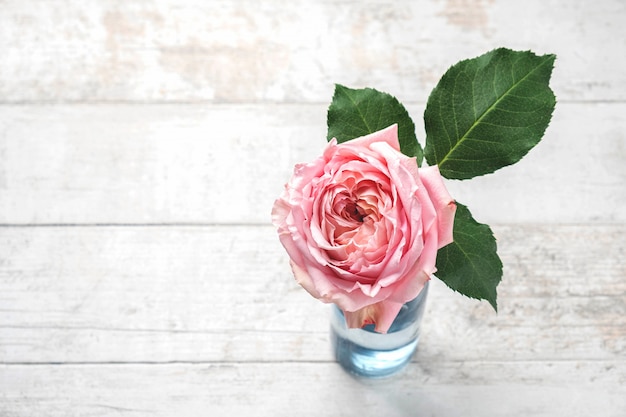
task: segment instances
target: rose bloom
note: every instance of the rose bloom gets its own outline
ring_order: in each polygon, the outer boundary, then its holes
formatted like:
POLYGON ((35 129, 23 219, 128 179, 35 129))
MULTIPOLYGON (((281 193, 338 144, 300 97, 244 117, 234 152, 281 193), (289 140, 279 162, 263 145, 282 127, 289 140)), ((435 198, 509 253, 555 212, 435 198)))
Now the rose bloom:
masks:
POLYGON ((401 154, 396 124, 383 130, 339 144, 332 138, 321 157, 310 163, 296 165, 293 175, 281 196, 276 200, 272 212, 272 222, 277 227, 280 240, 289 255, 292 269, 297 282, 316 298, 328 303, 334 303, 343 310, 347 325, 354 329, 373 323, 377 332, 386 333, 403 304, 415 298, 436 270, 435 263, 438 249, 452 242, 453 223, 456 206, 445 187, 437 166, 418 168, 416 159, 401 154))

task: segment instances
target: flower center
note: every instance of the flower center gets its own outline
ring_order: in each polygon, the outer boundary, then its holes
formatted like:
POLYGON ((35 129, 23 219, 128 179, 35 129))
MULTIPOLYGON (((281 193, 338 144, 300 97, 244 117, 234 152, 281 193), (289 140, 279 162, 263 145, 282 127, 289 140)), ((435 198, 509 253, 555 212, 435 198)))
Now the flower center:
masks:
POLYGON ((353 201, 349 201, 344 207, 341 213, 341 215, 344 219, 349 220, 355 221, 361 223, 366 215, 365 211, 357 204, 353 201))

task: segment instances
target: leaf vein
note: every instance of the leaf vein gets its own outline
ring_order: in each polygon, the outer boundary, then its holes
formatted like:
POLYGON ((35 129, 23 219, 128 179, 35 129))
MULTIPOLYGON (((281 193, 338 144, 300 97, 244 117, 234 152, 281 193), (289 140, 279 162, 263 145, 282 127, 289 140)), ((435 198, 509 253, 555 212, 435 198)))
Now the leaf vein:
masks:
MULTIPOLYGON (((549 61, 549 59, 544 59, 542 63, 536 66, 519 80, 513 83, 504 93, 500 95, 492 105, 487 108, 465 133, 451 148, 443 158, 439 162, 439 166, 442 167, 447 160, 449 160, 450 156, 461 143, 465 141, 470 133, 474 130, 476 126, 480 124, 484 118, 494 110, 503 99, 507 97, 508 93, 518 87, 534 73, 549 61)), ((492 83, 496 96, 498 96, 495 86, 495 76, 492 83)), ((442 118, 441 113, 440 114, 440 118, 442 118)), ((456 124, 456 118, 455 120, 455 126, 456 124)), ((458 136, 458 130, 457 132, 457 138, 458 136)), ((512 72, 512 65, 511 70, 512 72)))

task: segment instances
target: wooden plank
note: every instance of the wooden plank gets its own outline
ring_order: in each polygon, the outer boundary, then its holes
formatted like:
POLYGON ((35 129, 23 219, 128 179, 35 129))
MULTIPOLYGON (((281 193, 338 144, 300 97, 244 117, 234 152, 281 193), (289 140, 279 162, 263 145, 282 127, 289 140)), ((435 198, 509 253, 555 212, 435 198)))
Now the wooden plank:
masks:
POLYGON ((620 1, 520 2, 409 1, 295 0, 291 2, 238 0, 86 1, 0 0, 0 269, 0 416, 159 415, 212 416, 372 415, 501 416, 623 416, 626 405, 626 211, 626 150, 626 76, 623 58, 625 9, 620 1), (363 381, 351 378, 333 361, 328 334, 328 309, 295 284, 269 217, 271 206, 296 163, 315 159, 324 145, 326 108, 335 82, 390 91, 407 104, 423 139, 421 116, 429 91, 450 64, 500 45, 559 55, 552 82, 559 104, 545 140, 521 163, 494 176, 448 184, 454 196, 469 206, 478 220, 493 224, 506 274, 499 290, 499 314, 495 314, 486 303, 465 299, 433 279, 420 347, 407 370, 391 380, 363 381))
POLYGON ((516 415, 586 417, 593 414, 608 417, 621 417, 626 406, 625 367, 624 362, 475 362, 443 362, 411 364, 405 372, 391 379, 367 381, 354 380, 333 363, 126 365, 40 366, 0 366, 0 414, 13 417, 39 415, 71 417, 90 415, 106 416, 135 415, 168 416, 182 413, 186 416, 294 416, 340 415, 344 416, 383 415, 391 417, 413 415, 458 416, 512 416, 516 415))
POLYGON ((316 155, 325 143, 325 111, 320 107, 284 106, 193 106, 179 105, 157 106, 107 106, 29 106, 5 107, 0 114, 3 135, 0 141, 0 221, 6 223, 107 223, 178 222, 185 223, 208 222, 269 222, 272 201, 281 191, 293 168, 292 159, 305 159, 301 155, 317 145, 316 155))
MULTIPOLYGON (((272 205, 292 173, 294 164, 310 161, 319 156, 326 142, 326 105, 99 105, 3 106, 0 116, 0 224, 87 223, 269 223, 272 205)), ((553 120, 543 141, 521 162, 491 175, 460 182, 448 182, 453 197, 469 206, 477 220, 488 223, 588 223, 626 222, 626 187, 626 135, 626 104, 559 103, 553 120)), ((424 106, 415 104, 408 108, 417 123, 418 137, 423 141, 424 136, 420 118, 424 106)))
MULTIPOLYGON (((225 226, 201 227, 136 227, 3 227, 0 233, 0 363, 89 363, 100 362, 241 361, 331 361, 328 333, 328 306, 324 306, 295 284, 273 227, 225 226)), ((623 360, 626 349, 626 302, 625 225, 587 226, 538 226, 500 225, 494 228, 505 267, 505 277, 499 288, 499 314, 494 313, 488 305, 455 294, 437 280, 433 280, 419 356, 427 362, 442 357, 451 360, 623 360)))
POLYGON ((66 0, 62 2, 6 0, 2 2, 0 49, 4 53, 0 65, 0 99, 5 102, 76 101, 98 101, 327 102, 335 82, 356 86, 372 86, 398 96, 403 101, 424 101, 443 72, 459 60, 469 58, 500 46, 559 55, 553 84, 560 101, 572 100, 613 101, 626 99, 623 47, 623 23, 626 13, 620 0, 598 2, 578 1, 550 3, 540 0, 520 2, 408 1, 397 2, 337 0, 317 1, 219 1, 172 0, 148 2, 66 0))

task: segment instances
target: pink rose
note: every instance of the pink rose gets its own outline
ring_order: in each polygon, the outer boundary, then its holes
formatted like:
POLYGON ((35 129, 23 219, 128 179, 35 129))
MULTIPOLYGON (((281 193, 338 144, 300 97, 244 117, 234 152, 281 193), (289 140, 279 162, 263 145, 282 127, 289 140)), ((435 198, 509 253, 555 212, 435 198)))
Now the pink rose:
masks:
POLYGON ((349 327, 360 327, 373 323, 377 332, 386 333, 403 304, 415 298, 435 271, 436 250, 452 242, 452 230, 456 205, 446 189, 437 166, 418 168, 415 158, 409 158, 400 152, 396 124, 383 130, 340 144, 335 139, 331 140, 321 157, 308 164, 298 164, 282 195, 276 200, 272 212, 272 222, 278 229, 280 241, 288 253, 295 278, 310 294, 324 302, 334 303, 343 310, 349 327))

